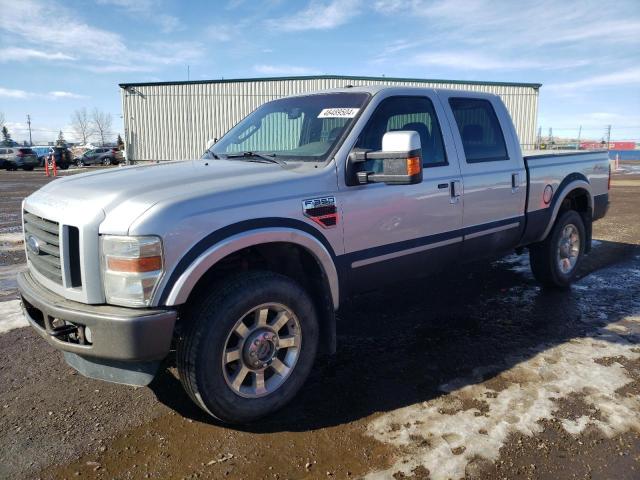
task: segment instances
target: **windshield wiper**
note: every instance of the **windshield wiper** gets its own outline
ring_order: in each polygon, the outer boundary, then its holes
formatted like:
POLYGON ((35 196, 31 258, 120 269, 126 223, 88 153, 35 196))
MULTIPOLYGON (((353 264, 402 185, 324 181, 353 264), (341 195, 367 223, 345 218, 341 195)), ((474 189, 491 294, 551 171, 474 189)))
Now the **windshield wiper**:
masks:
POLYGON ((247 151, 242 153, 232 154, 225 154, 225 158, 230 159, 241 159, 249 161, 257 161, 251 159, 260 159, 262 162, 275 163, 283 166, 287 164, 282 160, 275 158, 275 154, 273 155, 269 155, 256 152, 247 151))

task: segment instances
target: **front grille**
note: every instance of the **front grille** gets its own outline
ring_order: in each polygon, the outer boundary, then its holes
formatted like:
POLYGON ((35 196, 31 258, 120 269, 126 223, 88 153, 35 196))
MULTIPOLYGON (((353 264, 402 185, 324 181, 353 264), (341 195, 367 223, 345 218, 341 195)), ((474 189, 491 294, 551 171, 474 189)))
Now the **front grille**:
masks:
POLYGON ((33 266, 40 274, 61 285, 62 285, 62 275, 60 249, 59 223, 42 218, 24 211, 24 220, 25 240, 27 255, 29 260, 33 266))

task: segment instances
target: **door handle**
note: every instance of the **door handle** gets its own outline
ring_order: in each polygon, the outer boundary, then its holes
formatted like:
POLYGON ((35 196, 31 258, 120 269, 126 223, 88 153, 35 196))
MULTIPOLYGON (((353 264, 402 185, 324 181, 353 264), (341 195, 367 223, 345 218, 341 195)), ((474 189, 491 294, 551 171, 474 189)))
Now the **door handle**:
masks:
POLYGON ((450 182, 450 204, 454 204, 458 203, 461 193, 462 189, 462 185, 460 180, 454 180, 450 182))
POLYGON ((512 193, 516 193, 519 189, 520 183, 520 178, 519 173, 512 173, 511 179, 511 183, 512 193))

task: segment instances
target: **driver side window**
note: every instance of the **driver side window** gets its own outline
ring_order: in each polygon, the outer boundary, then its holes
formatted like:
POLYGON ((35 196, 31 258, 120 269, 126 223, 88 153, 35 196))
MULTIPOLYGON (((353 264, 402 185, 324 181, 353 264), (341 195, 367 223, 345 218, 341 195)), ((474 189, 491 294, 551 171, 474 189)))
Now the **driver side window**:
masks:
MULTIPOLYGON (((405 96, 402 97, 391 97, 381 102, 365 127, 356 144, 356 148, 376 151, 381 150, 383 137, 385 133, 392 131, 415 131, 419 134, 421 142, 423 168, 448 165, 441 132, 433 104, 427 97, 405 96)), ((369 160, 365 162, 364 169, 378 173, 382 172, 382 160, 369 160)))

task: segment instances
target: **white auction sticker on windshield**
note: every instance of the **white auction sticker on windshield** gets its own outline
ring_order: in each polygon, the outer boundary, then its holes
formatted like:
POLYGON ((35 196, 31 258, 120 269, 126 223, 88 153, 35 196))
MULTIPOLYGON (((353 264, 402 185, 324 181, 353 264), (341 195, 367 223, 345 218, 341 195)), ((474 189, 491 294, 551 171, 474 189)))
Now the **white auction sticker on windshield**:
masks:
POLYGON ((354 118, 358 112, 360 108, 345 108, 335 107, 333 108, 327 108, 322 110, 319 114, 317 118, 354 118))

